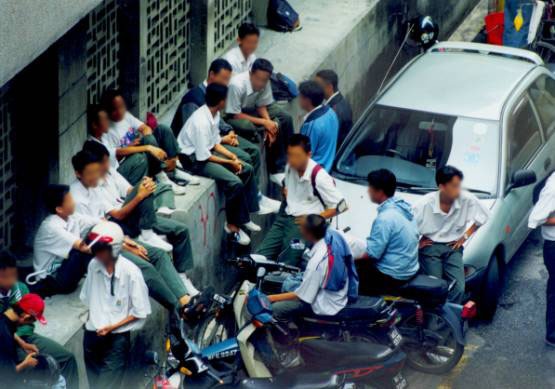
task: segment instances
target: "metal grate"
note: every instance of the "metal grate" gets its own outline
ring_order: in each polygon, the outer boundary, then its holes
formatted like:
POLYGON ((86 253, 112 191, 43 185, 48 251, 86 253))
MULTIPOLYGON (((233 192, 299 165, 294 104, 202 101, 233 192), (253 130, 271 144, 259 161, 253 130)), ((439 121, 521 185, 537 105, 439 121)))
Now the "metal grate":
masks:
POLYGON ((89 22, 87 33, 87 58, 86 62, 87 70, 87 81, 88 85, 87 90, 89 103, 98 103, 101 95, 105 89, 118 87, 119 79, 119 70, 118 61, 119 43, 117 19, 117 0, 104 0, 101 4, 92 11, 88 16, 89 22))
POLYGON ((9 108, 8 89, 7 85, 0 88, 0 249, 9 248, 12 242, 12 229, 13 225, 15 192, 16 187, 15 178, 15 167, 13 151, 13 146, 14 136, 12 128, 9 108))
POLYGON ((246 21, 251 16, 252 10, 252 0, 216 0, 214 4, 215 9, 214 12, 214 29, 215 33, 214 40, 214 57, 217 57, 223 54, 226 49, 234 42, 237 36, 237 30, 240 24, 246 21))
POLYGON ((187 85, 190 69, 190 50, 191 44, 190 21, 190 0, 146 0, 146 51, 145 56, 147 60, 146 89, 147 110, 157 113, 163 113, 187 85))

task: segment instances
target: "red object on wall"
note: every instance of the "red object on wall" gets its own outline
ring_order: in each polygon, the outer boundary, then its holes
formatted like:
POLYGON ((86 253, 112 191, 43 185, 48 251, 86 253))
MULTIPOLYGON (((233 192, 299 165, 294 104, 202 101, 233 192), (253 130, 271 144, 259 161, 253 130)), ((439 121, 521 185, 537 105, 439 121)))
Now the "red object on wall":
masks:
POLYGON ((498 45, 503 45, 504 21, 504 12, 494 12, 496 13, 491 13, 485 17, 487 40, 488 43, 498 45))

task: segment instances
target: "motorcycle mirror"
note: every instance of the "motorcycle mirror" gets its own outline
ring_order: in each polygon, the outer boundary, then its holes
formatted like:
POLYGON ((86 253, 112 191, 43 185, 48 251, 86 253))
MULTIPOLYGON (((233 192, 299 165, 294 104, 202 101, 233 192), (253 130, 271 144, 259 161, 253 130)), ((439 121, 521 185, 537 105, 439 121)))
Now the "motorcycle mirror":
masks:
POLYGON ((260 267, 259 269, 258 267, 257 274, 257 278, 259 279, 263 278, 266 274, 266 268, 262 267, 260 267))

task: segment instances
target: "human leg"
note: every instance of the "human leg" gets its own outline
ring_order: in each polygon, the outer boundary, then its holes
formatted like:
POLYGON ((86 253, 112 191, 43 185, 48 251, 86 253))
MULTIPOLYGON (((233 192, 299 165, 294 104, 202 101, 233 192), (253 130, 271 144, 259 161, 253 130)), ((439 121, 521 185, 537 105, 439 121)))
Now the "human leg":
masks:
POLYGON ((276 104, 268 105, 268 112, 271 118, 279 123, 279 130, 278 135, 274 143, 268 148, 267 159, 268 170, 270 174, 273 174, 283 172, 286 164, 286 151, 287 143, 294 130, 292 117, 276 104))
POLYGON ((254 171, 252 166, 247 163, 243 163, 242 171, 238 175, 241 180, 243 184, 244 191, 244 195, 247 202, 248 210, 251 214, 259 211, 258 194, 258 189, 254 175, 254 171))
POLYGON ((177 271, 181 273, 191 269, 193 266, 193 258, 190 235, 188 228, 184 223, 168 218, 158 216, 154 228, 155 232, 166 236, 169 242, 173 247, 174 266, 177 271))
POLYGON ((122 255, 138 266, 142 273, 145 282, 148 288, 150 296, 171 312, 177 307, 179 306, 179 297, 174 293, 173 293, 168 284, 152 263, 145 259, 139 257, 127 251, 122 251, 122 255))
POLYGON ((27 342, 37 346, 41 354, 46 354, 52 356, 58 363, 61 370, 61 374, 66 381, 66 385, 68 389, 77 389, 79 385, 78 369, 76 360, 74 355, 58 343, 50 339, 34 333, 30 335, 22 338, 27 342))
POLYGON ((130 348, 130 335, 128 332, 119 334, 109 334, 105 336, 98 336, 94 331, 85 331, 83 344, 84 352, 84 356, 90 388, 112 388, 116 389, 120 388, 122 384, 130 348))
POLYGON ((443 279, 443 262, 442 257, 444 252, 443 245, 434 243, 430 246, 425 247, 419 250, 419 260, 422 273, 442 279, 443 279))
POLYGON ((359 277, 359 291, 360 295, 373 296, 388 294, 396 294, 399 288, 407 282, 407 281, 398 280, 381 272, 371 260, 360 260, 355 262, 355 263, 359 277))
POLYGON ((448 247, 449 251, 446 252, 443 262, 444 272, 443 278, 450 283, 454 281, 455 283, 449 294, 449 301, 460 304, 463 300, 465 289, 465 280, 463 260, 463 249, 454 250, 448 247))
POLYGON ((118 167, 118 171, 130 184, 134 186, 141 182, 144 177, 149 175, 149 161, 147 155, 143 153, 138 153, 127 156, 123 159, 118 167))
POLYGON ((253 142, 260 142, 260 136, 264 133, 264 128, 258 127, 251 122, 245 119, 235 119, 228 115, 225 120, 228 124, 232 126, 239 136, 243 137, 253 142))
POLYGON ((298 227, 295 223, 293 217, 286 215, 283 211, 277 215, 277 218, 262 242, 256 251, 258 254, 263 255, 269 259, 276 260, 281 256, 280 261, 293 265, 299 265, 302 254, 299 250, 294 250, 289 247, 291 240, 300 238, 300 231, 298 227))

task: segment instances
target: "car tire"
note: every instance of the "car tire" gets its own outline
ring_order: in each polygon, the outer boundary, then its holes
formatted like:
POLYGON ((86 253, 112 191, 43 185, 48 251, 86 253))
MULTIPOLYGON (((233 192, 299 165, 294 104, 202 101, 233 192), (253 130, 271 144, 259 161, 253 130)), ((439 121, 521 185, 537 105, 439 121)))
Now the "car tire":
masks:
POLYGON ((502 279, 502 274, 497 254, 493 254, 491 258, 485 273, 483 283, 481 294, 479 301, 479 310, 481 318, 487 321, 493 320, 496 312, 503 284, 502 279))

